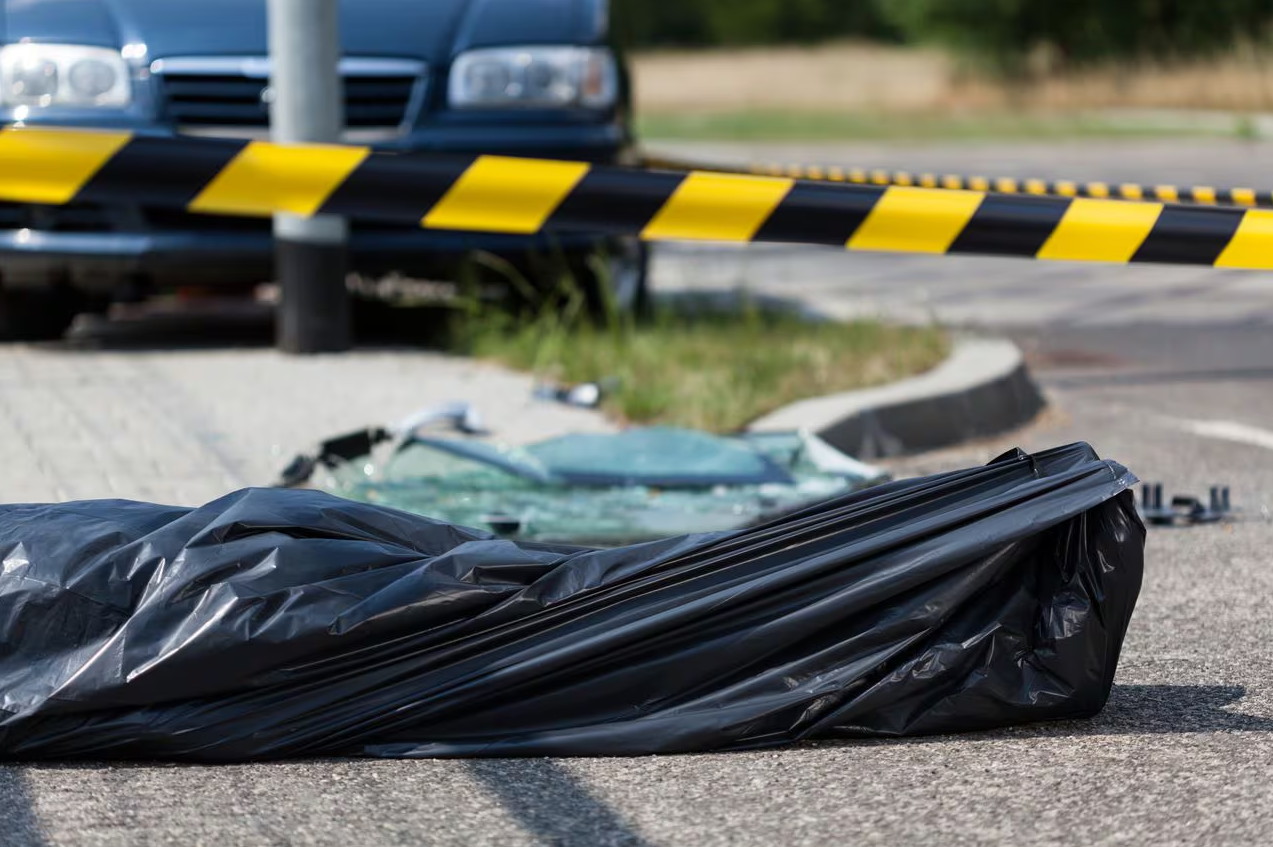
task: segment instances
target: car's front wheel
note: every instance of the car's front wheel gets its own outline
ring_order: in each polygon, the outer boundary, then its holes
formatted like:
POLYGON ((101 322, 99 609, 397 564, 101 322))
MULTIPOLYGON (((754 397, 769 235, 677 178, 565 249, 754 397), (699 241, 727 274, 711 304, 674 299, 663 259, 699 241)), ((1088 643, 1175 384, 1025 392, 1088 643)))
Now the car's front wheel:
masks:
POLYGON ((80 310, 80 299, 75 291, 61 288, 0 290, 0 341, 30 341, 53 340, 62 337, 80 310))
POLYGON ((596 318, 608 318, 614 313, 644 315, 650 307, 649 278, 649 245, 634 240, 609 251, 601 251, 572 263, 571 273, 584 298, 590 313, 596 318))

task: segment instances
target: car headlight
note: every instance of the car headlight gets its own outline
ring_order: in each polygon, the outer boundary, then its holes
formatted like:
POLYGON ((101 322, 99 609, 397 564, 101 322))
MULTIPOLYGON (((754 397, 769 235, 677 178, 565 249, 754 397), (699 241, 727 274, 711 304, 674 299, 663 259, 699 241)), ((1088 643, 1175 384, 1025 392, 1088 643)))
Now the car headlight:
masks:
POLYGON ((69 45, 23 43, 0 47, 0 101, 6 106, 48 107, 55 106, 123 108, 131 103, 132 93, 128 67, 118 51, 106 48, 69 45))
POLYGON ((549 108, 581 107, 603 109, 614 105, 617 95, 617 70, 613 53, 603 48, 555 47, 524 47, 474 50, 460 55, 453 64, 449 86, 449 103, 456 108, 536 107, 549 108))

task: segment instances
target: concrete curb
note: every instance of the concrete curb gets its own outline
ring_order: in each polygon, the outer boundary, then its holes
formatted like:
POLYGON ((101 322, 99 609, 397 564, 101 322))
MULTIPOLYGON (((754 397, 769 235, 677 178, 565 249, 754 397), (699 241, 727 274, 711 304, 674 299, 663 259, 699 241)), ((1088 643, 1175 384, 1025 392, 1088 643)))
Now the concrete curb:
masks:
POLYGON ((998 435, 1030 422, 1047 404, 1032 379, 1019 349, 1006 339, 958 339, 950 356, 940 365, 924 375, 885 386, 801 401, 778 410, 752 423, 749 431, 786 431, 802 429, 812 431, 839 449, 863 460, 887 458, 947 447, 970 440, 998 435))

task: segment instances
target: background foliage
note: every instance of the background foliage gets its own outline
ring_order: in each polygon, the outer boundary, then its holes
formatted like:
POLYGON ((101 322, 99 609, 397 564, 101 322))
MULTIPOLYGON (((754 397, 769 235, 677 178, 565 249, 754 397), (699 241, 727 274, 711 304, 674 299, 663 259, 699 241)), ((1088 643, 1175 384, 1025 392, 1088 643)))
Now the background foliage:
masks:
POLYGON ((890 0, 612 0, 616 19, 629 42, 635 46, 708 46, 802 42, 847 37, 895 40, 902 34, 890 18, 880 11, 890 0))
POLYGON ((1239 41, 1264 42, 1273 18, 1273 0, 614 0, 616 19, 628 43, 638 47, 715 46, 814 42, 842 37, 909 43, 940 43, 986 63, 1011 70, 1041 50, 1047 50, 1063 63, 1074 64, 1106 59, 1195 56, 1226 48, 1239 41))

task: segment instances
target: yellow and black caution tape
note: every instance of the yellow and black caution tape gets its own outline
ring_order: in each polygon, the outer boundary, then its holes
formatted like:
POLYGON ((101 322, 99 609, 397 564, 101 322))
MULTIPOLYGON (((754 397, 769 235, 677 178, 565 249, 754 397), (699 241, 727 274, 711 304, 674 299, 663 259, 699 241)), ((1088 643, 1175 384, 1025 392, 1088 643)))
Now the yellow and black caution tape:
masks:
POLYGON ((1154 200, 1159 202, 1273 208, 1273 191, 1244 188, 1185 187, 1169 185, 1143 185, 1128 183, 1085 182, 1064 180, 1023 179, 1011 177, 992 177, 794 164, 754 163, 740 169, 721 166, 706 166, 669 159, 651 158, 646 160, 646 166, 677 170, 705 170, 713 172, 740 172, 755 175, 788 177, 793 179, 867 185, 911 187, 1095 199, 1119 199, 1131 201, 1154 200))
POLYGON ((1273 211, 1073 197, 1052 197, 901 186, 857 185, 727 173, 662 171, 488 155, 468 156, 399 155, 374 152, 365 147, 278 145, 266 142, 137 136, 127 133, 13 128, 0 131, 0 200, 45 204, 124 202, 224 215, 321 214, 413 223, 431 229, 520 234, 575 232, 635 235, 647 240, 690 240, 824 244, 866 251, 991 254, 1054 260, 1179 263, 1273 270, 1273 211))

